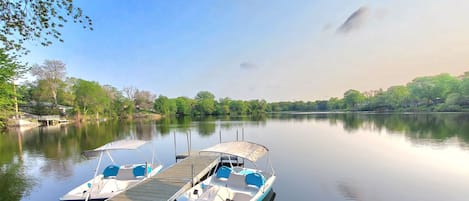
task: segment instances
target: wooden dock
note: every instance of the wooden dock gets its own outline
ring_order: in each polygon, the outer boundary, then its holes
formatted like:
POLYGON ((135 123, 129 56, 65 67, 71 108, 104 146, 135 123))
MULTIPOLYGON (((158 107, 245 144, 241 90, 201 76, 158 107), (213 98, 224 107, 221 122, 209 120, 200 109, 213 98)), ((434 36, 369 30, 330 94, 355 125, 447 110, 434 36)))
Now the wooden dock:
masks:
POLYGON ((109 199, 111 201, 173 201, 183 193, 192 187, 192 185, 200 181, 200 179, 207 175, 218 163, 218 157, 214 155, 204 155, 194 154, 169 167, 153 177, 109 199))

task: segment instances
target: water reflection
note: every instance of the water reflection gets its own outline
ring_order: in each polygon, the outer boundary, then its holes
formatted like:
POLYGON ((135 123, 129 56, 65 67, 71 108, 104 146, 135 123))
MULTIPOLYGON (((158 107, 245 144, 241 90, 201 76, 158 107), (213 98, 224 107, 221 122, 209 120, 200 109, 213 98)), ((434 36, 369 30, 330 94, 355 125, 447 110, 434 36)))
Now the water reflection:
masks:
POLYGON ((15 134, 5 135, 0 138, 0 176, 1 180, 0 184, 0 188, 2 192, 0 194, 0 200, 19 200, 23 197, 28 195, 31 189, 35 182, 33 177, 27 176, 24 169, 23 163, 23 154, 22 141, 23 137, 21 133, 15 130, 15 134))
MULTIPOLYGON (((216 133, 218 128, 224 129, 265 126, 267 119, 278 119, 284 121, 308 121, 327 122, 331 125, 341 125, 346 132, 353 133, 361 129, 379 132, 383 130, 394 133, 402 133, 414 143, 441 143, 451 138, 456 137, 463 142, 463 147, 468 147, 469 137, 469 114, 370 114, 356 113, 352 114, 346 113, 322 113, 318 114, 275 114, 268 117, 264 116, 250 117, 225 117, 221 118, 207 117, 193 119, 189 117, 177 118, 166 118, 156 122, 141 121, 127 122, 110 121, 97 124, 78 124, 70 126, 44 127, 23 133, 19 135, 21 143, 18 143, 18 136, 16 131, 0 136, 0 161, 5 165, 16 156, 21 158, 23 149, 29 153, 40 155, 57 163, 65 159, 76 161, 82 160, 78 153, 97 147, 114 140, 129 137, 145 140, 151 140, 154 132, 164 136, 174 131, 184 133, 191 131, 197 132, 201 136, 210 136, 216 133)), ((60 170, 66 169, 65 164, 61 164, 60 170)), ((51 164, 50 167, 54 167, 59 164, 51 164)))
POLYGON ((31 189, 34 184, 34 179, 30 177, 25 174, 24 167, 19 163, 2 164, 0 167, 0 177, 2 181, 0 183, 0 188, 2 192, 0 195, 0 200, 20 200, 23 196, 27 196, 31 189))
POLYGON ((271 118, 278 119, 300 121, 310 120, 319 121, 326 121, 333 125, 342 124, 344 130, 351 133, 361 130, 380 131, 385 130, 392 133, 402 133, 414 143, 421 144, 438 143, 442 143, 451 138, 456 137, 464 143, 460 144, 467 149, 469 141, 469 114, 465 113, 422 114, 380 114, 358 113, 321 113, 317 114, 274 114, 271 118))
POLYGON ((357 190, 357 185, 352 182, 346 181, 339 181, 337 184, 338 191, 339 191, 346 200, 361 201, 367 200, 362 196, 362 195, 358 189, 357 190))

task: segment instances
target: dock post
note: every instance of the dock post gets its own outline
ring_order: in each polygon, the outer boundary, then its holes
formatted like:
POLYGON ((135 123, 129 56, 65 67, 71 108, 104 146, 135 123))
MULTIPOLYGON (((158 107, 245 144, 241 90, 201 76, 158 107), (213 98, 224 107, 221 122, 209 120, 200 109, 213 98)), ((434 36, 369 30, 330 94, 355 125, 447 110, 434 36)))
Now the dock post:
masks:
POLYGON ((193 188, 194 186, 194 165, 192 162, 191 167, 191 179, 192 177, 191 182, 193 188))
POLYGON ((244 126, 242 129, 242 141, 246 140, 244 138, 244 126))
POLYGON ((175 162, 177 162, 177 157, 176 142, 176 138, 175 131, 173 131, 174 145, 174 150, 175 158, 175 162))
POLYGON ((189 132, 186 133, 187 146, 188 156, 190 156, 190 145, 189 142, 190 144, 189 139, 189 132))
POLYGON ((191 130, 189 130, 189 153, 192 149, 192 139, 191 130))

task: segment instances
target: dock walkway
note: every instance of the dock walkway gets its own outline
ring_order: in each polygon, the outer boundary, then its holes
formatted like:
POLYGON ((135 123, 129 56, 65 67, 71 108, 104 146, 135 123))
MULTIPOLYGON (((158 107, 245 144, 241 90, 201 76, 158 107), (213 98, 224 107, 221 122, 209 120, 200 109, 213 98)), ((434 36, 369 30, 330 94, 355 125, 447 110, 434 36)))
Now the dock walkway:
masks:
POLYGON ((192 187, 192 182, 199 182, 201 178, 209 173, 218 163, 218 157, 213 155, 204 155, 194 154, 175 164, 164 170, 160 173, 133 187, 109 199, 111 201, 163 201, 174 200, 187 190, 192 187))

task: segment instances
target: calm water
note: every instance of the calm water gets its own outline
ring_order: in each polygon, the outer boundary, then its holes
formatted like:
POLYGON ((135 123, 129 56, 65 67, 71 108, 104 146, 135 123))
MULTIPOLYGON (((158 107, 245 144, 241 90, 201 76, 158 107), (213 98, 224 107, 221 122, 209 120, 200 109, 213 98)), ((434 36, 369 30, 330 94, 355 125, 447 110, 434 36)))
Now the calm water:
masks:
POLYGON ((137 122, 106 122, 98 124, 72 125, 54 128, 42 128, 20 133, 16 131, 0 135, 0 200, 56 200, 71 189, 92 177, 97 160, 80 157, 82 151, 94 148, 116 139, 130 138, 152 140, 137 153, 119 152, 113 154, 118 162, 141 162, 150 158, 152 150, 156 150, 157 158, 167 167, 175 162, 174 135, 176 139, 178 153, 187 151, 186 133, 191 132, 193 150, 217 144, 221 132, 222 141, 236 140, 237 134, 240 140, 244 128, 244 139, 267 145, 271 150, 271 158, 278 177, 273 189, 277 192, 276 200, 308 200, 341 201, 345 200, 372 201, 469 200, 469 114, 407 114, 395 115, 373 114, 299 114, 295 115, 277 115, 268 117, 194 120, 188 119, 168 119, 156 122, 147 121, 137 122))

